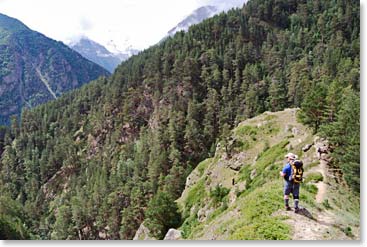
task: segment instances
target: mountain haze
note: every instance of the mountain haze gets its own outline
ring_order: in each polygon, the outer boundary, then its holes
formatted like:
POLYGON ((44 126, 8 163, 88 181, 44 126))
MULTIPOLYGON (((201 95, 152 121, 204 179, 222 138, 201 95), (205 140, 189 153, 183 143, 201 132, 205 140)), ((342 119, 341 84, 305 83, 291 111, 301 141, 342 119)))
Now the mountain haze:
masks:
POLYGON ((65 92, 79 87, 84 84, 101 76, 108 76, 110 72, 84 58, 79 54, 60 42, 55 41, 37 32, 31 30, 21 22, 13 18, 0 14, 0 106, 0 124, 9 123, 9 119, 11 115, 19 115, 23 107, 32 107, 56 98, 65 92))

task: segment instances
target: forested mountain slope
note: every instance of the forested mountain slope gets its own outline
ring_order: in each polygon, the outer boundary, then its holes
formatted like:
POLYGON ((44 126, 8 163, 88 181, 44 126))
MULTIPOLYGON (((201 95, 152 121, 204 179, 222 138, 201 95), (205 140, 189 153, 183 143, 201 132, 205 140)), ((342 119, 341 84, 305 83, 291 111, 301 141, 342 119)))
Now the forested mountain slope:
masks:
POLYGON ((267 111, 278 111, 288 107, 301 107, 300 119, 320 135, 329 139, 334 163, 354 194, 359 194, 359 61, 359 2, 343 0, 328 1, 252 0, 242 8, 218 15, 190 28, 187 33, 180 32, 160 44, 142 52, 121 64, 110 78, 97 80, 73 92, 65 94, 56 100, 31 110, 23 111, 21 122, 13 121, 11 129, 0 129, 1 175, 0 181, 1 197, 0 219, 13 231, 4 236, 12 239, 15 233, 20 238, 63 239, 132 239, 143 220, 149 219, 148 226, 157 238, 163 238, 169 227, 179 227, 186 216, 179 213, 175 200, 181 196, 188 174, 202 161, 213 156, 218 142, 227 136, 228 132, 244 120, 267 111), (159 222, 162 211, 169 217, 159 222))
POLYGON ((65 92, 79 87, 84 84, 101 76, 106 76, 110 73, 98 65, 91 62, 72 50, 62 43, 58 42, 30 29, 16 19, 0 14, 0 124, 10 124, 10 115, 17 115, 19 116, 23 107, 30 108, 58 97, 65 92))

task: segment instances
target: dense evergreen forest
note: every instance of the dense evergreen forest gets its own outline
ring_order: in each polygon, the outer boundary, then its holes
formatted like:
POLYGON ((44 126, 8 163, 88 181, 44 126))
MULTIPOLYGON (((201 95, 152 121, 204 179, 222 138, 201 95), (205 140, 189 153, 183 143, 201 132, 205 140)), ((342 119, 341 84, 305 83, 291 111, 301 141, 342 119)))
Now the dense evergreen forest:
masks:
POLYGON ((199 162, 213 154, 219 140, 241 121, 267 111, 277 111, 289 107, 300 107, 299 119, 320 135, 328 138, 333 148, 334 166, 340 168, 353 193, 359 194, 360 144, 359 106, 360 96, 360 12, 359 1, 347 0, 251 0, 241 9, 234 9, 211 18, 191 27, 187 33, 179 32, 173 37, 134 56, 120 65, 110 78, 101 78, 55 100, 31 110, 24 110, 20 120, 12 118, 11 128, 0 128, 1 175, 0 182, 0 238, 55 239, 131 239, 144 219, 156 237, 162 238, 168 228, 179 226, 182 221, 174 202, 184 188, 186 177, 199 162))

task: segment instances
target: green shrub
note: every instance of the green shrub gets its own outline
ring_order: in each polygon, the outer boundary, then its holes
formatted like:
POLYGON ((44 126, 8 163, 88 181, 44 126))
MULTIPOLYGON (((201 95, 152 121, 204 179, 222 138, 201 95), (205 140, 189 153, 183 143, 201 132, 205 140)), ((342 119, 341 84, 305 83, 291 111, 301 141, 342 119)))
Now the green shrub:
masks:
POLYGON ((211 188, 210 192, 210 196, 213 200, 214 204, 216 205, 221 202, 223 202, 224 197, 227 196, 230 191, 231 190, 225 187, 220 186, 222 185, 218 185, 212 190, 211 188))
POLYGON ((322 203, 325 208, 327 209, 331 209, 332 208, 330 204, 329 203, 328 199, 325 199, 322 203))
POLYGON ((343 231, 348 237, 353 237, 352 230, 352 228, 348 226, 344 228, 343 231))
POLYGON ((18 226, 21 226, 19 221, 13 222, 12 222, 11 218, 10 220, 4 219, 6 218, 1 215, 0 216, 0 239, 5 240, 17 240, 26 239, 23 235, 23 234, 22 230, 19 230, 20 227, 18 226))

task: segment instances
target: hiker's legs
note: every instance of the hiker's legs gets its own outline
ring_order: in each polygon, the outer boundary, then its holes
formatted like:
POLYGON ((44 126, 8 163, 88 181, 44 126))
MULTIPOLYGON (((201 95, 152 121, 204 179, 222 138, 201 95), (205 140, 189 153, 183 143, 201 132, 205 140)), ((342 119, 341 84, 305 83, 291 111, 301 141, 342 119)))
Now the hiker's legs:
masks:
POLYGON ((284 195, 284 202, 286 207, 289 207, 289 195, 284 195))
POLYGON ((297 210, 299 203, 299 194, 300 184, 296 183, 293 186, 293 194, 294 202, 294 206, 297 210))
POLYGON ((285 206, 288 210, 289 206, 289 195, 292 189, 291 183, 287 181, 285 181, 284 184, 284 200, 285 206))

